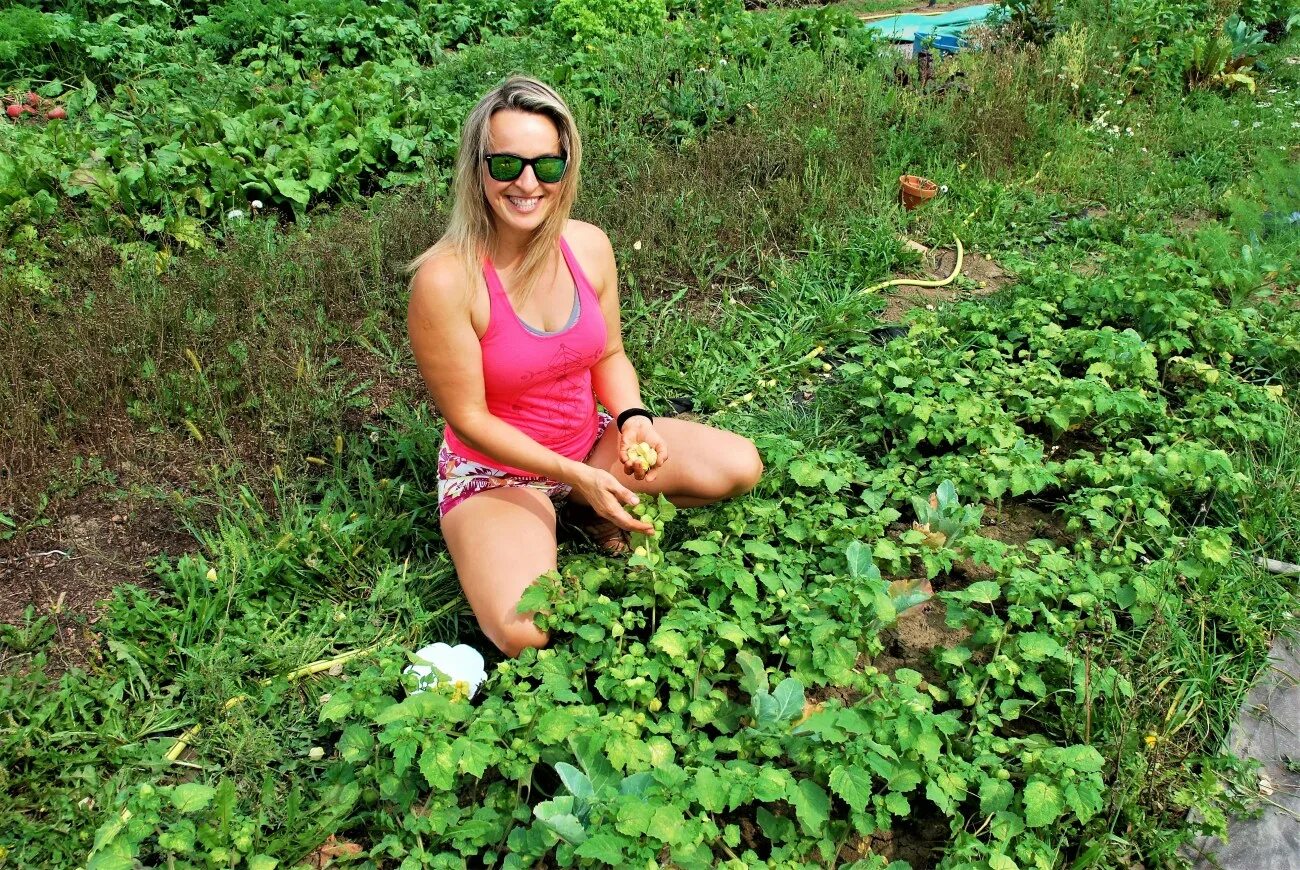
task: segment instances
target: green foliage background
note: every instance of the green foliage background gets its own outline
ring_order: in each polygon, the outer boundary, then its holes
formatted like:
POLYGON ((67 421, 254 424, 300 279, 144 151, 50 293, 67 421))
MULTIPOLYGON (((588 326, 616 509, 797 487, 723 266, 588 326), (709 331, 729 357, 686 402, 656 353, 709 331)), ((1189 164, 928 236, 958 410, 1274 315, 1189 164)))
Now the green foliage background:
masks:
MULTIPOLYGON (((837 8, 778 13, 672 6, 662 32, 588 43, 553 25, 562 4, 34 4, 0 11, 0 59, 9 88, 67 102, 70 121, 6 125, 0 163, 5 224, 0 401, 15 469, 123 414, 141 462, 193 461, 193 480, 144 488, 191 524, 197 551, 156 562, 157 594, 124 584, 108 605, 86 664, 55 673, 50 613, 0 631, 0 861, 17 866, 291 866, 333 837, 360 846, 360 865, 611 865, 884 867, 896 858, 951 867, 1167 864, 1196 832, 1217 831, 1253 785, 1249 766, 1220 752, 1228 728, 1275 635, 1294 628, 1295 584, 1257 569, 1256 555, 1300 561, 1300 436, 1292 393, 1300 377, 1300 322, 1295 309, 1296 106, 1300 83, 1286 6, 1131 3, 1053 6, 1041 46, 1011 40, 948 61, 933 85, 902 84, 901 67, 837 8), (405 651, 432 641, 477 638, 437 531, 432 461, 441 432, 403 344, 404 262, 437 235, 457 123, 478 95, 512 70, 549 77, 573 102, 591 154, 579 215, 608 229, 624 274, 627 340, 653 407, 688 394, 702 417, 755 438, 768 470, 753 495, 679 515, 664 501, 649 509, 665 533, 626 562, 603 559, 575 541, 525 596, 556 645, 498 663, 473 705, 450 693, 408 694, 405 651), (899 335, 881 331, 883 302, 859 290, 917 265, 898 234, 942 246, 954 236, 1015 272, 997 296, 913 310, 899 335), (1272 33, 1252 67, 1256 91, 1186 69, 1189 41, 1218 35, 1232 12, 1272 33), (921 172, 949 189, 925 210, 906 214, 891 201, 900 172, 921 172), (939 645, 905 652, 898 610, 927 596, 939 645), (288 680, 293 669, 352 650, 368 650, 334 673, 288 680), (182 766, 164 756, 191 726, 202 725, 182 766), (1042 524, 1016 539, 997 532, 1027 510, 1042 524), (887 831, 895 844, 939 842, 934 852, 871 850, 887 831)), ((0 534, 19 542, 48 523, 62 497, 114 479, 82 468, 0 506, 0 534)), ((630 23, 661 8, 619 6, 630 23)))

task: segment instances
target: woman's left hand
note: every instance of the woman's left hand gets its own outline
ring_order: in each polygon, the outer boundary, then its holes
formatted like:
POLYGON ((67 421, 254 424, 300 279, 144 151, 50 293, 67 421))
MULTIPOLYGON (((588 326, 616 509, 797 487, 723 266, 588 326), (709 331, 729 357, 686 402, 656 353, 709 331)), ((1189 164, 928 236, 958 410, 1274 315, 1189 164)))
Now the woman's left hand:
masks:
POLYGON ((654 427, 651 420, 642 416, 634 416, 627 421, 620 432, 619 457, 624 466, 625 473, 633 476, 638 480, 654 481, 658 470, 668 460, 668 447, 666 442, 654 427), (647 443, 656 455, 655 462, 647 468, 629 455, 629 449, 642 442, 647 443))

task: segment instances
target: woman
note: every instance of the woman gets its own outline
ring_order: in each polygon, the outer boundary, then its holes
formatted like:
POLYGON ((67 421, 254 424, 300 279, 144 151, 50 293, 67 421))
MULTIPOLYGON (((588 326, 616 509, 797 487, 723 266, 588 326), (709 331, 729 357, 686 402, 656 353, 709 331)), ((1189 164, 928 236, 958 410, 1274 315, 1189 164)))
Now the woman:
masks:
POLYGON ((448 426, 439 458, 440 523, 464 592, 485 635, 509 657, 549 642, 529 615, 514 612, 523 591, 537 576, 556 568, 556 501, 568 498, 587 507, 589 532, 609 550, 625 549, 625 531, 653 532, 653 528, 626 511, 643 494, 665 493, 677 506, 701 505, 750 491, 763 469, 754 445, 742 436, 691 422, 656 418, 643 409, 637 376, 622 345, 615 257, 603 230, 568 217, 578 189, 582 148, 570 110, 551 88, 531 78, 512 77, 484 96, 465 121, 457 160, 452 215, 443 237, 412 263, 408 327, 416 362, 448 426), (643 441, 658 453, 653 465, 644 468, 627 449, 643 441))

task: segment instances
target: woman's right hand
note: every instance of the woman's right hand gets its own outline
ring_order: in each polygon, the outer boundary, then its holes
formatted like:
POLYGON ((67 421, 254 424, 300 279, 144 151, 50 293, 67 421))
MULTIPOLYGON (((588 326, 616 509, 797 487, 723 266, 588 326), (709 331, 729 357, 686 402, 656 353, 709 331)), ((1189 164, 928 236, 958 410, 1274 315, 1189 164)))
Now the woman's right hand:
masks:
POLYGON ((576 496, 591 507, 595 513, 624 529, 649 535, 655 534, 654 526, 630 514, 622 505, 635 505, 639 503, 638 495, 619 482, 608 470, 583 465, 583 470, 579 477, 572 485, 576 496))

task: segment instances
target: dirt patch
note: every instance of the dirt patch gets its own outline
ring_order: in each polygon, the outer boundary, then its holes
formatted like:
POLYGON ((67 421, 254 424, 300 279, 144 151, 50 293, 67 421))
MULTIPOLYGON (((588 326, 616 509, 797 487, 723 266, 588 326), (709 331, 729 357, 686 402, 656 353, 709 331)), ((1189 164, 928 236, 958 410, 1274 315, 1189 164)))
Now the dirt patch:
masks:
POLYGON ((895 625, 887 634, 894 640, 889 651, 907 665, 919 670, 929 678, 938 676, 937 672, 925 673, 929 668, 928 663, 933 650, 951 648, 961 644, 970 637, 970 631, 964 628, 951 629, 946 624, 946 608, 941 600, 932 599, 900 615, 895 625))
POLYGON ((868 837, 853 834, 838 855, 839 862, 845 865, 874 856, 880 856, 891 862, 904 861, 915 870, 923 870, 934 866, 941 850, 950 840, 947 823, 937 817, 901 819, 892 831, 879 831, 868 837))
MULTIPOLYGON (((962 299, 991 294, 1014 282, 1015 277, 991 260, 967 249, 964 253, 961 275, 950 284, 943 287, 927 287, 905 284, 886 289, 887 301, 885 310, 880 316, 884 322, 899 322, 908 311, 921 307, 935 307, 962 299)), ((910 246, 922 252, 923 269, 930 279, 943 279, 951 274, 956 263, 956 248, 942 248, 928 249, 911 242, 910 246)))
MULTIPOLYGON (((55 672, 86 665, 94 656, 99 642, 93 627, 103 615, 104 605, 118 585, 132 583, 150 590, 157 589, 149 564, 160 555, 177 556, 198 546, 168 507, 154 500, 129 496, 114 501, 113 494, 122 491, 94 485, 59 507, 47 525, 0 545, 0 623, 26 625, 25 609, 33 607, 33 618, 48 616, 58 632, 48 645, 49 665, 55 672)), ((0 664, 8 651, 0 648, 0 664)))
POLYGON ((1069 548, 1075 538, 1065 529, 1065 522, 1061 517, 1025 503, 1015 502, 1005 502, 1000 510, 991 506, 986 507, 980 528, 976 533, 986 538, 1017 546, 1021 546, 1031 540, 1039 538, 1050 540, 1059 546, 1069 548))

